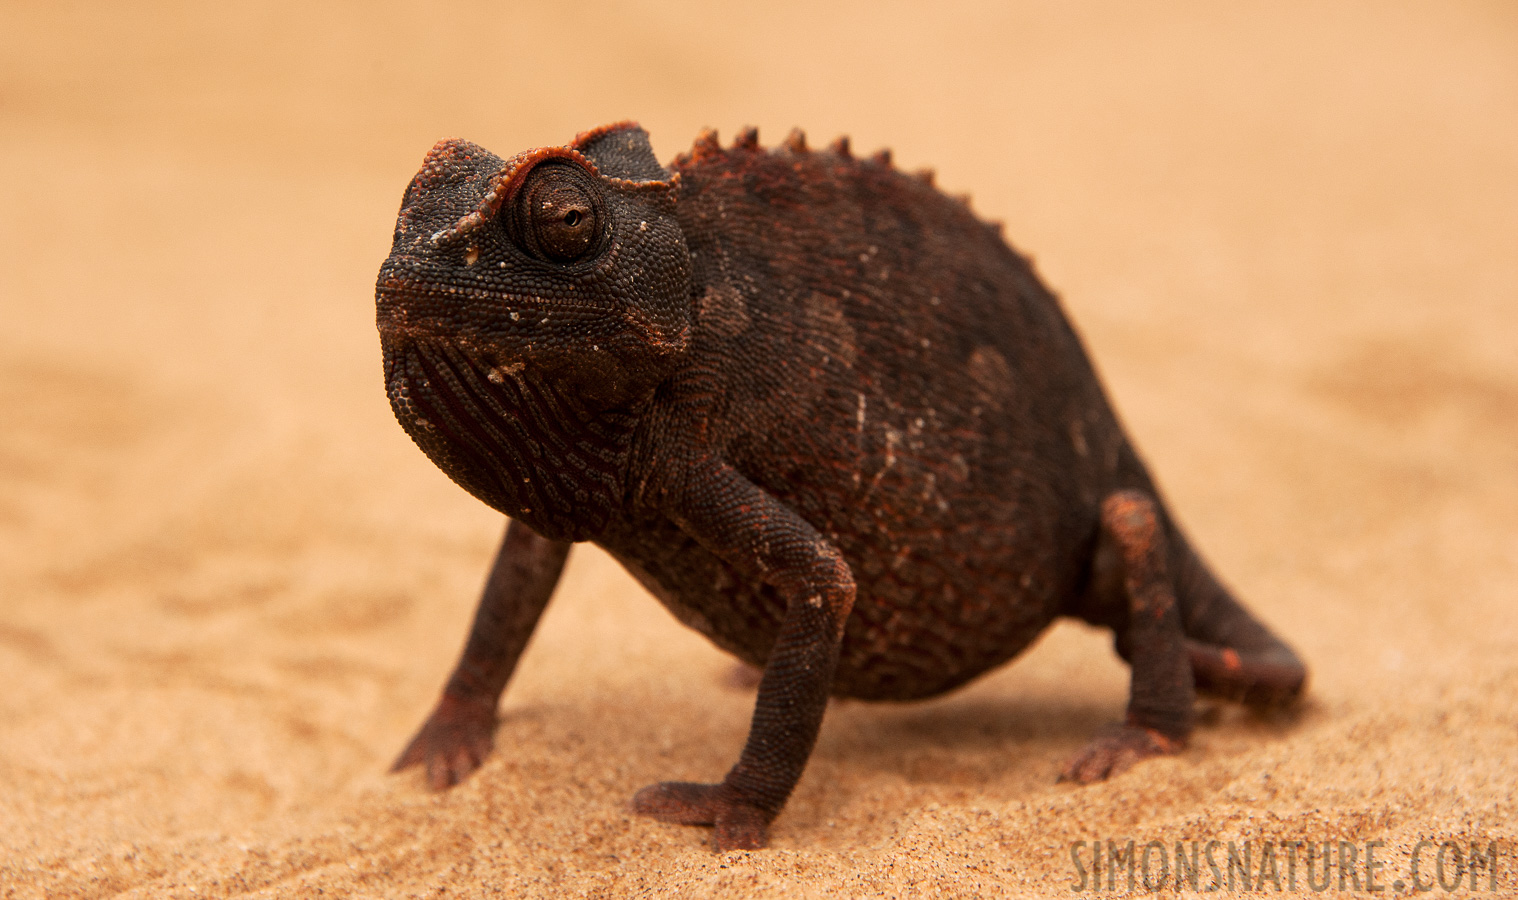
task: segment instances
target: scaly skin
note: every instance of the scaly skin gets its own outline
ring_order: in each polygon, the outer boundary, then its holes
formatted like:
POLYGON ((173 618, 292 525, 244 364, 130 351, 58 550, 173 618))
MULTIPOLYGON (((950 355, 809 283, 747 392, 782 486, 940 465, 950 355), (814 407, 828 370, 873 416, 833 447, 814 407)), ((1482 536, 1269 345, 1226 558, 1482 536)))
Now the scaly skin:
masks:
POLYGON ((438 143, 408 188, 376 295, 389 395, 400 424, 449 477, 512 520, 459 665, 438 707, 396 765, 426 765, 433 787, 448 787, 477 766, 492 744, 495 704, 556 581, 570 542, 591 540, 609 550, 683 622, 762 671, 750 735, 736 765, 719 784, 663 783, 638 793, 634 810, 671 822, 712 825, 718 849, 761 847, 809 757, 829 695, 906 700, 946 692, 1014 656, 1061 614, 1110 627, 1134 673, 1127 719, 1076 756, 1063 776, 1083 783, 1108 777, 1143 757, 1184 748, 1197 689, 1264 706, 1291 703, 1306 682, 1304 666, 1215 580, 1177 527, 1115 417, 1075 332, 1027 262, 964 205, 893 169, 886 154, 859 161, 844 142, 812 152, 798 132, 768 152, 749 129, 726 151, 708 131, 666 170, 637 126, 622 122, 504 161, 462 140, 438 143))

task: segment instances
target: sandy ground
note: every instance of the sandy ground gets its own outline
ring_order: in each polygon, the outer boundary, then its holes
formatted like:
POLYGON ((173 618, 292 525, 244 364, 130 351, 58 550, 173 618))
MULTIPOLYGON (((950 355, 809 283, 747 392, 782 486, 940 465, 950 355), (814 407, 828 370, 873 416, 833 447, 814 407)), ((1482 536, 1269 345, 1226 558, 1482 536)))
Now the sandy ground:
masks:
POLYGON ((541 11, 496 4, 72 4, 16 2, 0 12, 0 896, 823 896, 1107 895, 1080 877, 1093 843, 1227 841, 1256 852, 1296 840, 1377 853, 1376 887, 1404 879, 1422 840, 1420 885, 1436 884, 1433 846, 1498 847, 1495 886, 1479 871, 1478 892, 1518 896, 1518 616, 1518 8, 1511 3, 945 4, 772 4, 765 13, 646 3, 541 11), (498 752, 467 784, 440 796, 384 769, 426 713, 458 649, 502 521, 436 472, 392 421, 381 387, 371 293, 402 189, 435 139, 460 135, 507 154, 624 117, 642 120, 666 160, 705 126, 759 125, 768 143, 801 124, 818 144, 847 132, 862 151, 889 144, 903 168, 929 166, 1034 257, 1082 330, 1138 443, 1213 563, 1312 665, 1311 703, 1292 721, 1209 707, 1190 750, 1089 788, 1055 784, 1060 763, 1124 708, 1127 675, 1101 632, 1062 624, 1017 663, 945 699, 909 706, 834 705, 812 762, 764 852, 713 855, 705 831, 632 818, 625 802, 648 781, 720 776, 741 746, 752 697, 729 683, 727 658, 679 625, 598 550, 582 546, 503 703, 498 752))

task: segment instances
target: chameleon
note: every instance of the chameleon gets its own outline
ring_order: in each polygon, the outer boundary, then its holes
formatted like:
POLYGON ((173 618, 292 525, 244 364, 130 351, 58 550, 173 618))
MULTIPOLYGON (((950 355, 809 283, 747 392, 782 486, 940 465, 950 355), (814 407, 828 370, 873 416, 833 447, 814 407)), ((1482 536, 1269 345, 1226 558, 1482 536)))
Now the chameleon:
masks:
POLYGON ((635 794, 631 811, 671 823, 710 826, 717 850, 761 848, 812 752, 830 696, 902 701, 944 694, 1014 657, 1060 616, 1108 628, 1132 675, 1125 717, 1094 736, 1060 775, 1081 784, 1109 778, 1142 759, 1185 749, 1199 691, 1260 708, 1287 707, 1303 694, 1307 671, 1297 655, 1242 606, 1191 546, 1124 431, 1062 304, 994 225, 934 186, 932 172, 901 173, 887 151, 858 158, 846 138, 814 150, 799 129, 769 149, 747 128, 726 148, 709 128, 665 168, 638 124, 622 121, 504 159, 462 139, 437 142, 404 192, 390 252, 377 277, 376 306, 388 398, 401 427, 449 478, 509 520, 460 659, 431 714, 393 767, 424 766, 428 785, 441 791, 469 775, 493 749, 498 701, 577 541, 597 543, 686 625, 761 672, 748 736, 737 761, 719 782, 660 782, 635 794))

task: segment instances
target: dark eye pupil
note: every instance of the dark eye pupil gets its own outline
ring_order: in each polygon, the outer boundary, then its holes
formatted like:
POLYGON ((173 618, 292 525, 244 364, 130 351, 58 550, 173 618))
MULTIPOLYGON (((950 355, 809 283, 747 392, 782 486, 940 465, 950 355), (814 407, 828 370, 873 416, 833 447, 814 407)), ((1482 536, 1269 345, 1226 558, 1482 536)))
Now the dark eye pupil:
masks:
POLYGON ((565 225, 571 228, 576 227, 581 220, 581 215, 579 211, 575 210, 571 210, 565 214, 563 221, 565 225))

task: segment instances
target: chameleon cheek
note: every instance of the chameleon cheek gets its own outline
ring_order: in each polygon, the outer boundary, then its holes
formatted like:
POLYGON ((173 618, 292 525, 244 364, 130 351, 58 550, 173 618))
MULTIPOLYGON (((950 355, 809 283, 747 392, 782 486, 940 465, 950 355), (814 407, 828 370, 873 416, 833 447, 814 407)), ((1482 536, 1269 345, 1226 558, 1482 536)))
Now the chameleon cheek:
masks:
POLYGON ((690 334, 690 323, 683 318, 667 317, 660 319, 651 317, 636 309, 628 309, 625 314, 625 320, 646 346, 652 349, 659 355, 683 352, 688 345, 690 334))

